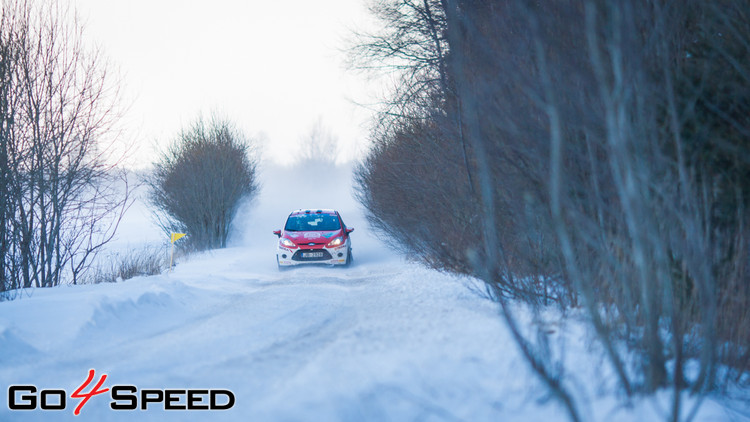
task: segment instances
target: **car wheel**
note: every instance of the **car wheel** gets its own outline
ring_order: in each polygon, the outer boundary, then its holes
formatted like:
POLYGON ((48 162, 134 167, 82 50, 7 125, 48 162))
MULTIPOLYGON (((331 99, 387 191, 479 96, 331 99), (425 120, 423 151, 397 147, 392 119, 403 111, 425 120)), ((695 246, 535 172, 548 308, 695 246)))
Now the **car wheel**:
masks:
POLYGON ((282 266, 280 265, 279 260, 277 255, 277 267, 279 271, 284 271, 288 268, 284 266, 282 266))
POLYGON ((343 266, 345 267, 349 267, 351 264, 353 259, 353 255, 352 254, 351 249, 348 249, 346 262, 345 263, 343 266))

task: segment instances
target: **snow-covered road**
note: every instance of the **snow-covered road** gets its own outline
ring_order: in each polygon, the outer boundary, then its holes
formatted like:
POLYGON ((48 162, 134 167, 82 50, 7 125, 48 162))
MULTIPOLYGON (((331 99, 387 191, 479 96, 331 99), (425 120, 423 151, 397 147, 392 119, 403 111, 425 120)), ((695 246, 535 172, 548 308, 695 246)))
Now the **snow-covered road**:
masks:
MULTIPOLYGON (((108 376, 105 386, 131 384, 143 388, 206 388, 231 390, 237 398, 232 410, 210 413, 211 420, 251 420, 492 420, 504 407, 500 387, 508 389, 503 377, 522 362, 506 357, 513 344, 501 340, 504 331, 495 313, 495 306, 452 277, 443 276, 391 257, 362 262, 348 269, 300 268, 278 273, 274 261, 263 267, 255 257, 268 251, 238 247, 204 254, 178 266, 173 274, 129 280, 123 283, 36 290, 32 296, 0 305, 0 339, 7 353, 0 360, 0 377, 4 384, 33 384, 42 389, 62 388, 70 393, 85 380, 89 368, 108 376)), ((82 409, 82 420, 132 420, 133 412, 109 410, 110 397, 93 397, 82 409)), ((66 411, 31 412, 0 410, 0 420, 76 419, 71 412, 77 401, 70 400, 66 411)), ((207 412, 161 411, 162 404, 151 404, 147 412, 136 411, 141 419, 201 420, 207 412)), ((526 381, 514 380, 522 396, 527 392, 526 381)), ((359 246, 358 255, 385 251, 369 251, 359 246)))
MULTIPOLYGON (((174 272, 152 277, 140 277, 120 283, 38 289, 15 301, 0 303, 0 421, 216 420, 287 421, 538 421, 565 420, 565 413, 553 401, 539 402, 545 391, 529 370, 498 315, 497 306, 483 296, 481 286, 468 279, 441 274, 403 260, 386 244, 374 237, 345 189, 327 198, 317 192, 303 202, 339 208, 348 226, 353 226, 355 264, 350 268, 305 267, 279 272, 273 258, 274 230, 301 198, 273 193, 299 179, 277 173, 266 185, 258 204, 243 211, 238 218, 244 222, 232 248, 195 255, 180 263, 174 272), (79 402, 69 395, 84 382, 90 368, 108 376, 102 388, 131 384, 140 389, 230 389, 236 400, 231 410, 163 410, 163 403, 150 403, 147 410, 112 410, 110 392, 92 397, 77 418, 72 411, 79 402), (9 411, 7 386, 33 384, 39 389, 63 389, 68 395, 66 410, 9 411)), ((579 379, 594 383, 599 372, 596 358, 586 355, 586 338, 569 334, 570 352, 581 369, 579 379)), ((659 408, 646 403, 617 416, 618 420, 658 420, 659 408)), ((595 420, 611 420, 616 401, 606 396, 597 398, 590 407, 595 420)), ((714 403, 706 404, 699 420, 721 420, 730 414, 714 403)), ((185 394, 175 404, 186 404, 185 394)))

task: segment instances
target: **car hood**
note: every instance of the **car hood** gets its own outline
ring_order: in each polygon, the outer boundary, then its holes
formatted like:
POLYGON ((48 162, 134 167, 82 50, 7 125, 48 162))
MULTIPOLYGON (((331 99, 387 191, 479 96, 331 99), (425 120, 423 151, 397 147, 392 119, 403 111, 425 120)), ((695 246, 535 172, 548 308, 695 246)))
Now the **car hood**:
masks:
POLYGON ((304 245, 309 243, 322 244, 326 244, 344 232, 340 229, 333 231, 285 231, 283 237, 288 239, 298 245, 304 245))

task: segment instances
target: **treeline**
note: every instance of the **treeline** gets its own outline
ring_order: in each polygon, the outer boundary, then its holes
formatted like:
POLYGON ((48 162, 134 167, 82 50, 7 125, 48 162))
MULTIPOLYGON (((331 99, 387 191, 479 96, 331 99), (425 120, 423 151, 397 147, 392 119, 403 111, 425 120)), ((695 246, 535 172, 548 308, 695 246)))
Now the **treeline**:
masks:
POLYGON ((109 131, 115 115, 116 92, 104 61, 95 50, 84 47, 81 29, 70 12, 58 4, 3 0, 0 27, 0 300, 18 292, 17 288, 54 286, 64 282, 77 282, 101 247, 111 238, 121 215, 128 203, 126 183, 114 169, 111 151, 98 140, 109 131))
POLYGON ((699 1, 636 0, 627 2, 600 0, 535 1, 379 0, 371 9, 384 25, 378 33, 361 34, 354 52, 358 66, 391 70, 399 77, 373 132, 373 147, 357 173, 359 196, 372 222, 406 249, 436 268, 474 276, 485 281, 528 360, 575 420, 581 419, 580 407, 543 330, 529 334, 517 323, 511 303, 521 300, 541 315, 544 305, 583 309, 626 397, 667 387, 674 391, 670 419, 681 419, 681 392, 686 390, 699 395, 746 379, 750 363, 750 297, 748 208, 750 197, 750 3, 746 0, 699 1))

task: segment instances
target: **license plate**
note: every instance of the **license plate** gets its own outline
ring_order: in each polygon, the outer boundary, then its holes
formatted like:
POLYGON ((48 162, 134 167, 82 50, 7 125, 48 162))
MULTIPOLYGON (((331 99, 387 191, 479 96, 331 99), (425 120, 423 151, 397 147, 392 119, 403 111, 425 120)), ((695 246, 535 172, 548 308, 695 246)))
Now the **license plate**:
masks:
POLYGON ((321 258, 324 256, 323 252, 303 252, 302 255, 303 258, 321 258))

